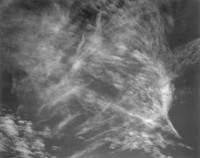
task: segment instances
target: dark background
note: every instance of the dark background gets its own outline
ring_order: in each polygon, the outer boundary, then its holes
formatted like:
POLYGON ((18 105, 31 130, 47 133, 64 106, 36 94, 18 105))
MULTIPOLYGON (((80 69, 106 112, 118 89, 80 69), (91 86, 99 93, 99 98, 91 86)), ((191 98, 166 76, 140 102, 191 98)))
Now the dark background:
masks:
MULTIPOLYGON (((178 97, 174 100, 173 106, 169 113, 171 120, 178 132, 182 137, 183 142, 195 148, 191 151, 186 152, 182 154, 188 158, 195 158, 200 157, 200 153, 197 152, 200 151, 199 123, 200 124, 199 114, 200 106, 200 76, 200 64, 196 64, 188 67, 184 70, 183 74, 174 81, 174 84, 176 89, 175 93, 178 97)), ((168 40, 169 44, 172 49, 179 46, 183 45, 190 41, 200 37, 200 20, 199 22, 200 16, 200 2, 197 0, 184 0, 181 4, 180 9, 178 13, 175 17, 175 27, 171 35, 168 40)))

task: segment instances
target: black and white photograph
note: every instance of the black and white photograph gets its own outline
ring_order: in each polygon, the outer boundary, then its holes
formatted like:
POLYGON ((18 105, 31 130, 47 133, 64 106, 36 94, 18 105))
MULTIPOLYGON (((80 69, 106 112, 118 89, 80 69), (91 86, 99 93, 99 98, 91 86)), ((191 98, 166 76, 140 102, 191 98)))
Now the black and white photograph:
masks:
POLYGON ((0 0, 0 158, 200 158, 200 0, 0 0))

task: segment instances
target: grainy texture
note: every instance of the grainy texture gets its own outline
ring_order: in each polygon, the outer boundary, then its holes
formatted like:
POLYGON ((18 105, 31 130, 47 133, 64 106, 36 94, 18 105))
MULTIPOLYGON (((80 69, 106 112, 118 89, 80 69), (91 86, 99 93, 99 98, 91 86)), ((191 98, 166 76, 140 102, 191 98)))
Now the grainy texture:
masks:
POLYGON ((67 154, 73 158, 92 156, 92 152, 101 146, 109 144, 112 149, 119 150, 141 150, 156 158, 170 157, 162 153, 163 149, 177 144, 166 135, 179 138, 179 134, 175 130, 168 117, 168 113, 173 99, 174 86, 171 82, 180 71, 183 66, 199 62, 199 39, 185 46, 187 48, 177 48, 173 53, 167 44, 166 37, 173 27, 173 10, 171 5, 180 1, 148 0, 84 0, 80 1, 74 0, 59 0, 55 1, 29 0, 24 1, 16 0, 11 2, 1 4, 1 52, 8 61, 7 65, 13 65, 24 74, 13 79, 13 89, 18 95, 21 101, 16 111, 19 115, 23 110, 27 112, 29 108, 38 113, 38 122, 43 125, 50 126, 51 136, 60 139, 69 139, 67 135, 71 137, 69 141, 74 142, 79 141, 79 146, 74 149, 75 154, 67 154), (36 98, 37 102, 31 106, 27 100, 28 97, 36 98), (188 52, 191 48, 193 53, 188 52))

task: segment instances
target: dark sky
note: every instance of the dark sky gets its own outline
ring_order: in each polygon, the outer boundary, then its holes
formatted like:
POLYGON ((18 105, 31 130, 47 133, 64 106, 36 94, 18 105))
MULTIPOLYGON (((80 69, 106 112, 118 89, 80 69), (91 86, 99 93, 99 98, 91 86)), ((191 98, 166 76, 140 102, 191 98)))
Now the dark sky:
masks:
MULTIPOLYGON (((195 149, 187 156, 185 155, 186 158, 196 158, 200 155, 198 154, 199 146, 199 114, 200 104, 199 99, 200 99, 199 95, 200 83, 200 65, 196 64, 191 66, 187 68, 182 75, 175 80, 175 84, 176 92, 178 93, 186 89, 183 93, 178 99, 174 101, 174 107, 170 110, 170 115, 172 122, 177 130, 183 138, 183 140, 186 144, 191 145, 195 149)), ((190 41, 200 37, 199 35, 200 31, 200 23, 199 18, 200 20, 200 5, 199 1, 195 0, 184 0, 181 6, 180 12, 175 18, 175 28, 169 40, 170 45, 172 49, 176 47, 184 44, 190 41)))

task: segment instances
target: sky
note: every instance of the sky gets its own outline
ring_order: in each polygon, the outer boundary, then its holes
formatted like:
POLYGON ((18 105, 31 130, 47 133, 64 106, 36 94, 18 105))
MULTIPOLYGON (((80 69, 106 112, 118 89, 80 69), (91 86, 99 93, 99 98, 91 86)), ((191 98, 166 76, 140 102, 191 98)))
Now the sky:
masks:
MULTIPOLYGON (((12 87, 14 82, 13 80, 14 76, 21 77, 26 76, 23 71, 19 71, 16 73, 5 72, 2 79, 4 83, 1 98, 1 102, 20 114, 25 118, 32 120, 39 124, 38 129, 44 124, 40 122, 49 122, 50 127, 56 126, 55 133, 60 130, 67 131, 69 127, 76 128, 72 125, 78 125, 86 118, 82 117, 78 118, 79 114, 75 112, 79 107, 77 106, 71 111, 68 111, 70 117, 63 119, 55 114, 57 112, 64 116, 66 111, 63 107, 57 109, 58 111, 52 113, 44 111, 42 117, 35 117, 36 110, 38 104, 42 104, 37 98, 42 97, 43 91, 48 96, 46 100, 50 106, 52 106, 64 98, 80 92, 84 87, 75 86, 75 88, 70 87, 71 82, 75 85, 77 84, 72 81, 68 83, 67 76, 62 75, 66 70, 61 63, 57 64, 56 62, 61 60, 62 51, 55 51, 56 45, 54 39, 51 39, 46 42, 41 42, 42 44, 37 47, 38 52, 44 52, 43 54, 38 53, 37 55, 41 55, 38 62, 44 62, 44 65, 38 66, 38 69, 30 69, 33 73, 33 79, 38 72, 46 72, 40 74, 41 78, 36 78, 36 82, 41 83, 43 82, 43 75, 53 74, 51 77, 50 82, 36 85, 40 95, 32 93, 34 91, 27 91, 25 100, 21 103, 18 97, 13 91, 12 87), (42 89, 39 85, 48 87, 48 84, 59 82, 58 76, 63 79, 58 86, 54 86, 46 91, 42 89), (43 119, 50 114, 54 116, 48 120, 43 119), (49 53, 51 56, 47 60, 44 53, 49 53), (25 103, 30 105, 28 107, 24 107, 25 103), (59 124, 56 122, 61 120, 64 121, 59 124), (43 45, 48 45, 47 50, 43 45), (53 48, 49 43, 53 42, 53 48), (71 125, 74 120, 76 124, 71 125), (66 124, 68 121, 67 127, 63 128, 66 124), (23 114, 28 112, 28 116, 23 114), (64 95, 61 94, 65 91, 64 95), (71 112, 74 114, 70 115, 71 112)), ((173 82, 175 89, 174 95, 176 96, 172 102, 173 105, 169 112, 169 117, 174 127, 181 136, 181 141, 192 148, 192 150, 182 149, 166 149, 164 152, 168 155, 172 155, 176 158, 197 158, 199 148, 198 144, 199 134, 199 102, 199 88, 200 74, 198 65, 191 65, 177 78, 173 82)), ((175 16, 175 29, 168 38, 168 40, 171 49, 184 44, 198 37, 199 37, 199 21, 197 20, 199 16, 199 3, 195 0, 191 1, 183 0, 181 7, 180 13, 175 16)), ((83 138, 79 137, 79 142, 77 139, 73 139, 69 133, 64 136, 65 140, 58 137, 52 140, 49 140, 49 144, 61 146, 63 148, 61 152, 58 148, 56 153, 59 158, 65 157, 65 154, 69 154, 69 151, 75 151, 81 148, 83 138)), ((104 146, 96 151, 92 152, 90 156, 98 155, 95 158, 134 158, 132 157, 141 158, 146 158, 150 156, 140 151, 126 151, 113 153, 107 146, 104 146)), ((42 24, 42 31, 46 32, 57 33, 66 19, 60 19, 56 17, 50 18, 46 15, 42 24), (61 22, 56 24, 56 28, 50 23, 59 19, 61 22)), ((26 51, 31 51, 28 46, 29 43, 34 43, 36 39, 34 33, 32 33, 20 41, 19 40, 20 46, 24 46, 26 51)), ((83 60, 77 57, 71 59, 70 63, 75 63, 72 67, 71 71, 78 71, 85 64, 83 60)), ((98 92, 105 93, 109 88, 105 91, 99 83, 100 80, 92 81, 93 85, 97 85, 96 89, 98 92)), ((29 70, 29 63, 26 62, 26 53, 23 60, 22 58, 22 65, 29 70)), ((93 46, 96 46, 101 39, 99 38, 92 38, 92 42, 93 46)), ((79 39, 83 42, 79 45, 78 49, 83 46, 85 41, 84 36, 79 39)), ((30 17, 26 22, 32 25, 31 21, 36 20, 29 15, 30 17)), ((137 51, 134 56, 139 60, 144 60, 142 56, 137 56, 137 51)), ((111 86, 109 90, 111 97, 115 89, 111 86)), ((20 51, 14 47, 10 47, 8 51, 20 51)), ((39 27, 37 24, 33 24, 33 30, 39 27)), ((128 115, 132 113, 128 111, 121 111, 128 115)), ((94 51, 95 47, 91 47, 88 49, 94 51)), ((87 122, 82 125, 87 127, 87 122)), ((9 29, 15 34, 15 30, 9 29)), ((46 107, 45 103, 41 108, 46 107)), ((73 98, 72 101, 75 105, 78 102, 73 102, 73 98)), ((111 105, 107 105, 105 110, 111 105)), ((97 120, 101 120, 101 115, 97 120)), ((88 78, 91 76, 86 76, 86 80, 88 78)), ((61 39, 59 35, 57 39, 61 39)), ((70 41, 67 45, 71 45, 70 41)), ((62 58, 63 61, 67 60, 62 58)), ((74 131, 68 130, 73 133, 74 131)), ((67 37, 61 37, 65 39, 67 37)), ((102 56, 106 58, 108 56, 102 56)), ((15 45, 15 39, 14 42, 12 41, 15 45)), ((157 73, 156 68, 155 71, 157 73)))

